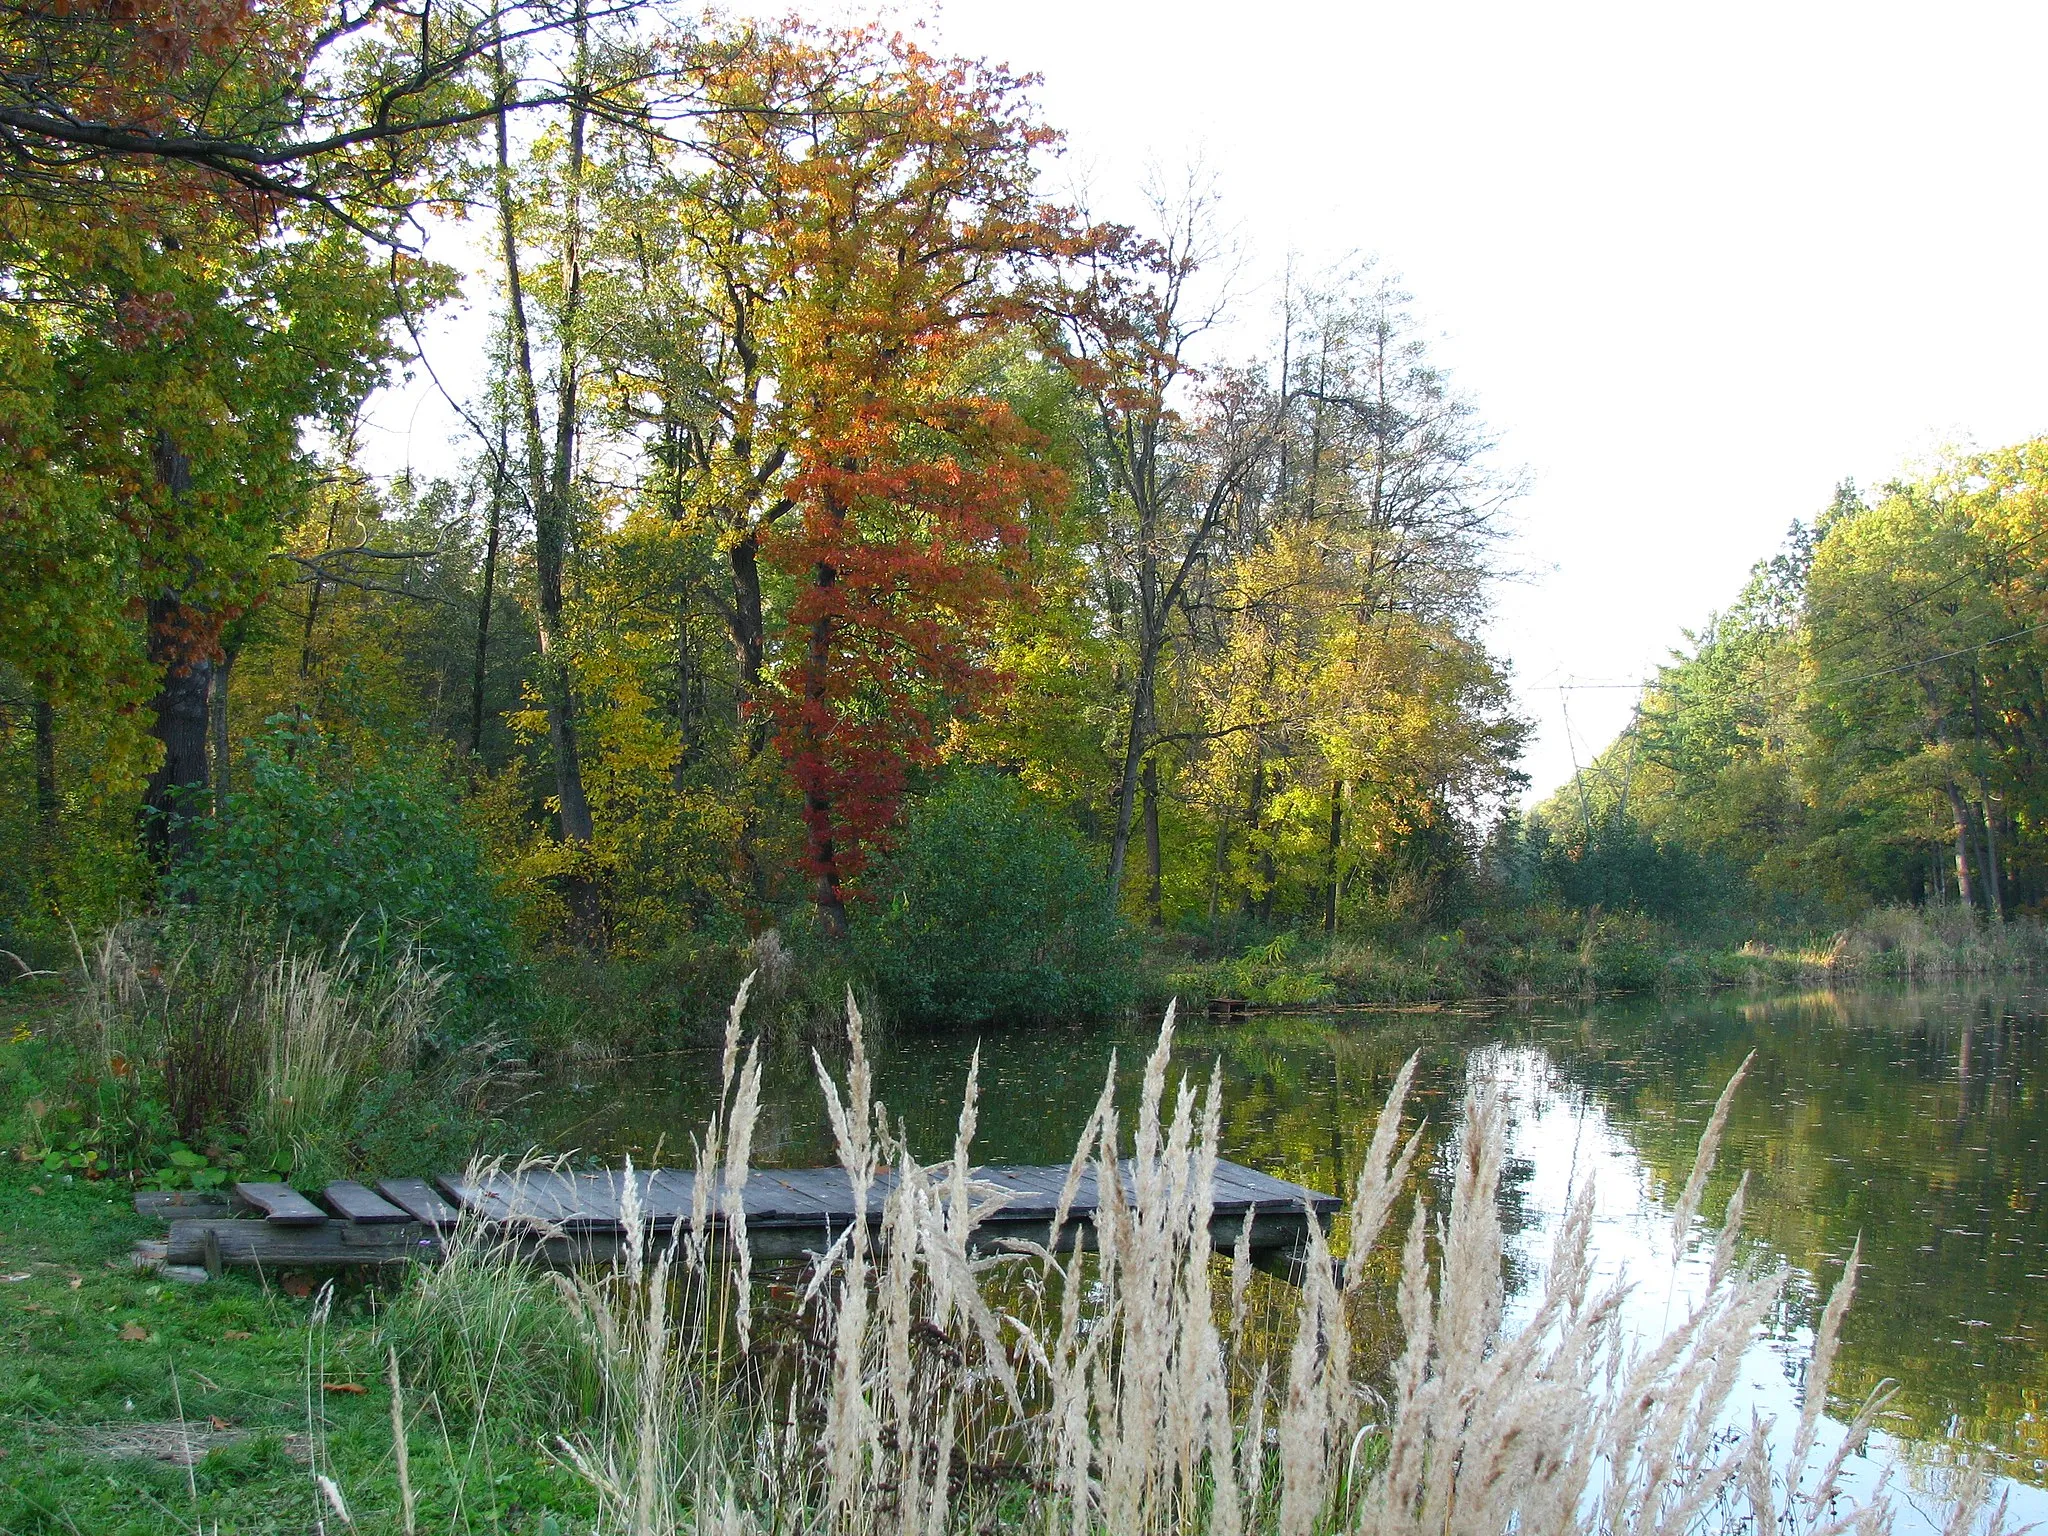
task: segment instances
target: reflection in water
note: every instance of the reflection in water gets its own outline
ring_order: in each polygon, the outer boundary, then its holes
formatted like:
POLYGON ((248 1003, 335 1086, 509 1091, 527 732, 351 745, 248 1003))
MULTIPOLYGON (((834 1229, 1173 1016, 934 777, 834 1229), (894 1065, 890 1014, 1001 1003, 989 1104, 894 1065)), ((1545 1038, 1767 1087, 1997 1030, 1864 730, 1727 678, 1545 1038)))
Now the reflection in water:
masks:
MULTIPOLYGON (((2042 1133, 2048 1126, 2048 1034, 2038 996, 2008 989, 1901 993, 1625 1000, 1473 1018, 1446 1014, 1270 1017, 1183 1030, 1177 1058, 1191 1072, 1223 1063, 1226 1155, 1309 1185, 1346 1193, 1374 1115, 1406 1055, 1423 1053, 1411 1113, 1428 1119, 1434 1156, 1421 1176, 1442 1183, 1468 1072, 1491 1071, 1510 1083, 1517 1119, 1502 1196, 1511 1284, 1523 1293, 1547 1256, 1551 1229, 1580 1180, 1595 1179, 1600 1206, 1599 1262, 1650 1279, 1635 1299, 1651 1331, 1683 1300, 1685 1273, 1667 1302, 1668 1214, 1718 1090, 1751 1048, 1758 1058, 1735 1105, 1705 1211, 1717 1219, 1742 1170, 1752 1173, 1748 1223, 1756 1263, 1788 1263, 1794 1274, 1779 1318, 1745 1363, 1745 1399, 1788 1426, 1797 1413, 1798 1372, 1821 1300, 1860 1233, 1866 1262, 1834 1384, 1848 1403, 1888 1376, 1902 1384, 1886 1424, 1905 1449, 1951 1436, 1985 1450, 2020 1485, 2014 1513, 2048 1517, 2047 1355, 2036 1309, 2048 1272, 2042 1133)), ((1120 1103, 1131 1105, 1152 1032, 1135 1028, 1015 1032, 983 1040, 980 1154, 992 1161, 1065 1162, 1116 1050, 1120 1103)), ((647 1160, 662 1141, 675 1148, 704 1120, 716 1059, 688 1054, 628 1064, 572 1095, 543 1138, 551 1144, 647 1160)), ((947 1155, 973 1040, 914 1036, 887 1041, 876 1060, 877 1091, 922 1157, 947 1155)), ((771 1068, 757 1144, 763 1164, 829 1163, 832 1148, 808 1062, 793 1055, 771 1068)))

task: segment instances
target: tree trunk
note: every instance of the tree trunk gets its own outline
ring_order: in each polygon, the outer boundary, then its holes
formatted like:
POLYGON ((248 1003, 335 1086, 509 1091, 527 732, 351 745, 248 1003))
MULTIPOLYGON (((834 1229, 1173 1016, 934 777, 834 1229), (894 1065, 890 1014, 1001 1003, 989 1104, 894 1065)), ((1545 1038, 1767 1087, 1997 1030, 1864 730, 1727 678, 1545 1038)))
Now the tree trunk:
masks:
POLYGON ((1157 929, 1163 925, 1163 869, 1158 807, 1158 780, 1156 758, 1147 754, 1142 771, 1143 815, 1146 846, 1148 879, 1146 901, 1149 925, 1157 929))
MULTIPOLYGON (((582 856, 594 841, 594 825, 581 774, 573 675, 564 643, 564 574, 573 483, 578 403, 575 324, 580 298, 580 189, 587 114, 579 91, 569 113, 567 171, 569 198, 562 253, 564 292, 558 326, 561 336, 555 429, 550 452, 542 424, 511 192, 509 138, 504 111, 497 117, 497 185, 501 250, 506 272, 508 319, 512 336, 514 384, 519 395, 534 524, 541 690, 547 710, 560 836, 582 856)), ((567 875, 562 886, 579 944, 592 949, 601 943, 597 893, 590 869, 578 866, 567 875)), ((584 48, 583 19, 579 11, 577 30, 578 80, 580 84, 584 48)), ((498 62, 499 88, 507 89, 502 58, 498 62)))
MULTIPOLYGON (((834 943, 847 938, 849 926, 840 886, 832 801, 825 784, 824 743, 816 737, 816 721, 824 714, 830 658, 831 617, 822 613, 811 625, 804 670, 805 719, 802 757, 811 758, 811 781, 805 788, 805 818, 814 881, 814 899, 823 934, 834 943)), ((837 571, 830 564, 819 562, 813 579, 819 591, 829 591, 837 585, 837 571)))
POLYGON ((145 786, 145 848, 158 870, 166 870, 187 858, 196 846, 197 823, 206 814, 209 782, 207 755, 209 718, 208 701, 214 667, 209 659, 187 655, 178 644, 163 637, 177 632, 185 604, 168 593, 150 602, 151 659, 164 673, 153 706, 151 733, 162 746, 162 759, 145 786))
MULTIPOLYGON (((1262 753, 1255 763, 1247 805, 1246 822, 1249 833, 1256 838, 1263 813, 1266 783, 1262 753)), ((1257 918, 1265 907, 1269 892, 1254 893, 1248 884, 1241 894, 1240 907, 1241 915, 1247 918, 1257 918)), ((1270 868, 1270 855, 1261 858, 1261 873, 1270 868)))
POLYGON ((46 904, 54 904, 62 835, 57 765, 56 718, 49 679, 37 678, 33 706, 35 820, 34 877, 37 892, 46 904))
POLYGON ((1996 920, 2002 923, 2005 919, 2004 900, 1994 798, 1987 793, 1981 808, 1984 831, 1984 868, 1989 910, 1996 920))
POLYGON ((1141 761, 1149 744, 1152 693, 1156 669, 1156 651, 1141 640, 1136 674, 1133 679, 1132 709, 1127 729, 1108 872, 1108 895, 1113 906, 1121 902, 1124 873, 1135 812, 1141 761))
MULTIPOLYGON (((213 662, 203 651, 195 651, 193 618, 179 594, 165 589, 150 600, 147 612, 149 660, 163 675, 153 706, 151 731, 164 752, 144 791, 144 843, 151 862, 162 871, 187 858, 196 845, 196 822, 206 812, 208 707, 213 662)), ((190 460, 161 430, 154 447, 154 466, 160 484, 174 501, 185 499, 191 488, 190 460)))
POLYGON ((509 446, 501 429, 489 508, 473 660, 469 739, 469 753, 474 760, 480 758, 488 676, 488 649, 497 566, 500 548, 506 454, 509 446))
POLYGON ((727 554, 732 580, 732 602, 728 617, 739 686, 736 702, 739 725, 743 726, 746 758, 751 763, 767 744, 769 720, 760 706, 761 683, 765 661, 765 621, 758 558, 758 538, 751 532, 734 540, 727 554))
POLYGON ((1330 794, 1327 842, 1325 856, 1323 930, 1328 935, 1334 935, 1337 929, 1339 888, 1338 884, 1339 856, 1342 834, 1343 794, 1344 780, 1333 777, 1330 794))
POLYGON ((1218 912, 1221 878, 1225 864, 1229 826, 1228 819, 1219 817, 1213 847, 1212 866, 1207 905, 1207 926, 1210 933, 1214 933, 1218 912))
POLYGON ((1967 908, 1974 908, 1976 903, 1969 848, 1969 818, 1962 796, 1955 782, 1951 778, 1946 785, 1946 793, 1954 821, 1954 854, 1959 901, 1967 908))

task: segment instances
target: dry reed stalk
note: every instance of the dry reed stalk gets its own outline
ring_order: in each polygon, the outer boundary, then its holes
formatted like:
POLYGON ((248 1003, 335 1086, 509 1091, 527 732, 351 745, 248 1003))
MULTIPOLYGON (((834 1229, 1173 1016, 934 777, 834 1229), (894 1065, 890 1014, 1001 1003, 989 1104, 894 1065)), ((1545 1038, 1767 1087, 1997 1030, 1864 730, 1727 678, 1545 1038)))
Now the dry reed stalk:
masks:
POLYGON ((405 1536, 416 1536, 416 1498, 410 1475, 409 1440, 406 1429, 401 1382, 395 1346, 387 1344, 387 1377, 390 1393, 389 1405, 395 1469, 401 1496, 401 1528, 405 1536))
POLYGON ((1376 1242, 1409 1175, 1422 1130, 1421 1126, 1405 1140, 1395 1160, 1394 1150, 1399 1136, 1401 1114, 1419 1062, 1419 1051, 1410 1055, 1397 1075, 1378 1118, 1368 1152, 1358 1174, 1349 1209, 1349 1243, 1344 1292, 1347 1297, 1355 1294, 1364 1283, 1366 1258, 1376 1242))
POLYGON ((846 996, 850 1053, 847 1102, 842 1104, 837 1087, 815 1050, 813 1055, 841 1163, 850 1178, 853 1216, 843 1240, 842 1280, 837 1295, 830 1397, 827 1406, 824 1455, 827 1481, 826 1524, 837 1528, 861 1505, 870 1460, 880 1458, 880 1435, 864 1393, 863 1358, 867 1341, 869 1236, 866 1218, 874 1175, 871 1078, 865 1055, 861 1015, 849 988, 846 996))
POLYGON ((1694 1164, 1674 1212, 1672 1224, 1672 1261, 1675 1266, 1681 1260, 1707 1179, 1713 1168, 1734 1097, 1755 1058, 1753 1049, 1745 1058, 1723 1089, 1701 1138, 1694 1164))

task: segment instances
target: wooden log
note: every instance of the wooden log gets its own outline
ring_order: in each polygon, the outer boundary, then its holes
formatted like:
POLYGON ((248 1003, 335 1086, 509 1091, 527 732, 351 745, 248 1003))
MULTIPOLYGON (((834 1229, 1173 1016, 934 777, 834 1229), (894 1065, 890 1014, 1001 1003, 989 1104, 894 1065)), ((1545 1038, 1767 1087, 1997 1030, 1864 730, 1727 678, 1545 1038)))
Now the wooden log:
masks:
POLYGON ((266 1222, 280 1226, 311 1227, 325 1224, 329 1218, 325 1212, 287 1185, 278 1183, 238 1182, 233 1186, 236 1197, 262 1212, 266 1222))
POLYGON ((343 1219, 360 1224, 403 1224, 413 1219, 405 1210, 381 1197, 357 1181, 343 1180, 329 1183, 321 1196, 331 1211, 343 1219))
POLYGON ((398 1206, 419 1222, 434 1229, 454 1229, 461 1213, 424 1180, 419 1178, 381 1179, 376 1186, 378 1193, 398 1206))
POLYGON ((170 1263, 203 1264, 208 1254, 209 1238, 222 1265, 234 1267, 311 1268, 402 1263, 438 1255, 438 1243, 430 1229, 419 1224, 359 1226, 353 1223, 327 1222, 318 1227, 274 1225, 269 1222, 182 1220, 171 1222, 166 1259, 170 1263))

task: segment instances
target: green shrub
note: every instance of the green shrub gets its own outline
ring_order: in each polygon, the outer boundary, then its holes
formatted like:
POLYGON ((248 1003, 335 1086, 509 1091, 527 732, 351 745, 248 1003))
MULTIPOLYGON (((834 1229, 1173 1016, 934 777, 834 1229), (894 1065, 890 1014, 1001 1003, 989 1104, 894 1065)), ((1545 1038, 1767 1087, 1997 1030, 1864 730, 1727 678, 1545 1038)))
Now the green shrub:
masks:
POLYGON ((282 719, 247 754, 243 789, 230 795, 225 816, 207 822, 197 855, 175 877, 176 895, 212 910, 259 912, 292 933, 328 949, 376 957, 415 948, 426 962, 447 972, 458 1001, 503 994, 515 975, 511 922, 474 834, 461 818, 453 790, 428 762, 393 751, 368 762, 351 755, 310 726, 282 719))
POLYGON ((960 773, 912 808, 901 845, 878 873, 873 910, 857 916, 860 955, 891 1015, 906 1023, 970 1026, 1105 1017, 1126 1005, 1132 988, 1127 933, 1105 897, 1102 869, 1053 809, 1012 781, 984 773, 960 773))

